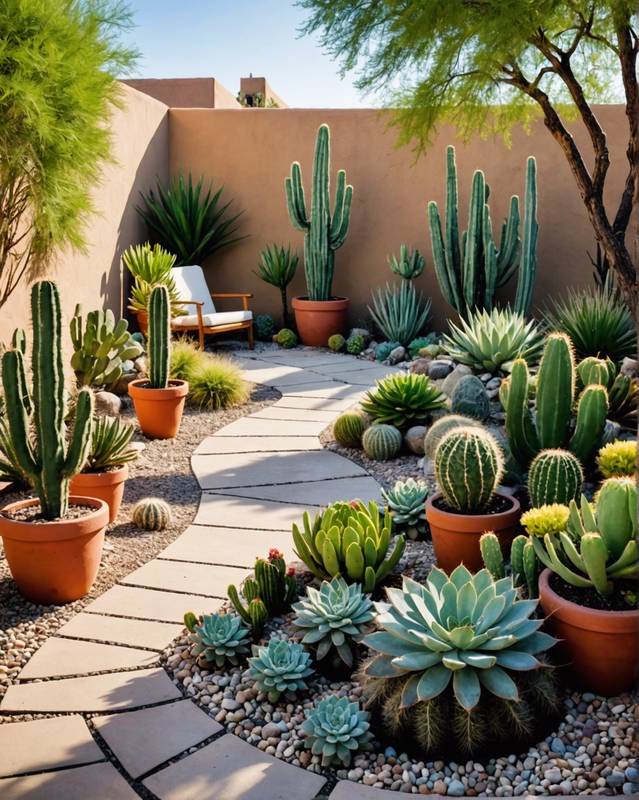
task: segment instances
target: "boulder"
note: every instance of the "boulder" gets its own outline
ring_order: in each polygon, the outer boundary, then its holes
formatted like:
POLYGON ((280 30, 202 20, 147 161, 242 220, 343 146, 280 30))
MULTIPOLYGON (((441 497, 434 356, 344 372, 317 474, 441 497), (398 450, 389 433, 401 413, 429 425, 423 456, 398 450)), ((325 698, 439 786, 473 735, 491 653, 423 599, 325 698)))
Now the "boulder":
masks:
POLYGON ((451 402, 451 410, 453 414, 459 414, 472 417, 481 421, 487 419, 490 413, 490 407, 489 398, 483 383, 480 379, 472 375, 467 375, 460 380, 452 393, 451 402))
POLYGON ((404 441, 408 449, 413 453, 417 455, 424 455, 424 439, 427 429, 425 426, 417 425, 409 428, 404 435, 404 441))
POLYGON ((441 388, 450 398, 456 386, 464 376, 472 374, 472 370, 468 365, 458 364, 453 370, 445 379, 441 388))
POLYGON ((415 374, 419 374, 428 375, 428 370, 431 362, 431 358, 418 358, 411 362, 410 367, 410 372, 415 374))
POLYGON ((431 361, 428 370, 428 376, 432 379, 437 380, 446 378, 453 370, 453 365, 451 361, 443 359, 436 359, 431 361))
POLYGON ((133 363, 133 367, 135 371, 143 375, 147 375, 148 369, 148 365, 146 356, 139 356, 133 363))
POLYGON ((394 365, 404 361, 406 358, 406 350, 402 345, 393 349, 390 353, 387 360, 390 365, 394 365))
POLYGON ((124 395, 128 394, 128 385, 133 381, 139 379, 140 375, 135 371, 124 373, 113 388, 113 392, 118 395, 124 395))
POLYGON ((95 403, 95 413, 98 415, 117 416, 120 414, 122 405, 121 399, 115 393, 108 391, 99 391, 94 393, 95 403))

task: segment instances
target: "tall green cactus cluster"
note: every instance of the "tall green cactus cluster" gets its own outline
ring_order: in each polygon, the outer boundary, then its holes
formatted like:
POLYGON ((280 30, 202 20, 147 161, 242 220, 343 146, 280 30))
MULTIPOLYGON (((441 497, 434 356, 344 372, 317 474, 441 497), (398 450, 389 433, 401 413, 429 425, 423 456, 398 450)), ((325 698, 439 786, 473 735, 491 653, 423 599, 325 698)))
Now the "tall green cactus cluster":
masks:
POLYGON ((457 172, 454 146, 447 147, 447 177, 445 231, 443 233, 439 210, 436 202, 432 201, 427 205, 435 271, 444 297, 462 316, 476 308, 492 310, 496 290, 507 283, 517 271, 518 281, 514 310, 525 315, 529 310, 536 273, 537 218, 536 162, 532 156, 528 158, 526 175, 523 244, 520 239, 520 221, 519 198, 515 194, 511 199, 508 217, 502 226, 499 247, 494 242, 488 199, 490 191, 482 171, 478 170, 474 173, 470 197, 468 230, 463 231, 460 244, 457 172))
MULTIPOLYGON (((71 435, 68 439, 65 422, 66 410, 62 348, 60 297, 56 285, 48 280, 33 284, 31 295, 31 307, 33 334, 32 365, 33 389, 30 393, 27 385, 23 346, 6 351, 2 360, 2 378, 9 432, 16 459, 22 471, 34 487, 40 502, 42 516, 49 521, 64 517, 68 509, 70 479, 82 469, 90 449, 94 403, 91 391, 85 387, 77 395, 75 419, 71 435)), ((14 343, 19 344, 23 337, 15 336, 14 343)))
MULTIPOLYGON (((537 596, 537 579, 539 571, 539 562, 529 536, 519 535, 511 542, 510 559, 510 570, 515 586, 526 590, 528 597, 533 598, 537 596)), ((507 570, 503 552, 498 538, 494 532, 485 532, 480 538, 480 551, 484 565, 488 569, 495 581, 505 578, 507 570)))
POLYGON ((552 333, 547 338, 537 378, 535 396, 535 414, 533 415, 528 403, 530 378, 527 363, 522 359, 517 359, 513 364, 506 404, 506 430, 512 455, 524 471, 540 450, 566 448, 576 456, 582 464, 587 463, 600 442, 605 427, 608 408, 607 392, 603 385, 596 384, 587 386, 580 395, 575 406, 575 393, 576 374, 573 350, 569 337, 561 333, 552 333))
POLYGON ((169 293, 167 287, 163 285, 157 285, 152 291, 149 299, 148 310, 148 338, 149 376, 151 387, 157 389, 166 388, 168 385, 170 365, 170 310, 169 293))
POLYGON ((255 631, 261 630, 268 618, 275 616, 288 608, 296 595, 297 589, 295 578, 287 573, 285 561, 281 553, 275 549, 271 549, 267 559, 261 558, 256 559, 254 570, 254 578, 247 578, 242 585, 242 594, 248 605, 243 604, 235 585, 229 585, 227 592, 230 600, 238 613, 255 631))
POLYGON ((335 251, 342 246, 348 231, 353 187, 346 184, 345 170, 338 170, 334 209, 332 215, 330 208, 330 134, 328 125, 324 124, 318 128, 315 151, 312 180, 311 212, 307 213, 300 163, 294 162, 291 167, 291 175, 284 180, 289 215, 293 225, 304 233, 304 257, 308 299, 318 301, 331 300, 334 269, 335 251))

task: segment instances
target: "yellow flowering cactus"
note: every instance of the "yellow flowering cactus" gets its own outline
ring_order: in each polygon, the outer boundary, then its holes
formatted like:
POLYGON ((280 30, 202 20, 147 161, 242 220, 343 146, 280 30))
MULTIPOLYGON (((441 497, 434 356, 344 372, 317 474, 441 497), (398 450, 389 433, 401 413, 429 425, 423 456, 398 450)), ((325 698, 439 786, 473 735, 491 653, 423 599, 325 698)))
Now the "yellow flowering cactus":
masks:
POLYGON ((529 535, 542 537, 548 534, 555 534, 566 530, 570 512, 568 506, 561 504, 555 503, 541 506, 537 508, 532 508, 521 516, 521 523, 529 535))
POLYGON ((613 477, 634 476, 636 471, 637 453, 637 444, 636 440, 626 441, 619 440, 614 442, 610 442, 600 449, 597 458, 597 465, 603 477, 607 479, 613 477))

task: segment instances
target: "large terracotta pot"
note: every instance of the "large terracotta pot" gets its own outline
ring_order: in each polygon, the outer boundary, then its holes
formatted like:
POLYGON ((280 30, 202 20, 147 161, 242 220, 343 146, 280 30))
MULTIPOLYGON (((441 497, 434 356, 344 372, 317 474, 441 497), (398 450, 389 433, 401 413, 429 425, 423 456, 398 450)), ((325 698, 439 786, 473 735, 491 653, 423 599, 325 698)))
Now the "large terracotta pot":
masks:
POLYGON ((570 674, 583 688, 606 696, 614 696, 636 687, 639 670, 639 610, 617 611, 598 610, 579 605, 560 596, 550 586, 551 570, 545 568, 539 578, 540 605, 548 618, 546 624, 550 632, 562 640, 558 646, 571 663, 570 674))
POLYGON ((346 333, 348 309, 350 302, 349 298, 338 297, 325 301, 312 301, 304 297, 294 297, 292 301, 297 329, 302 343, 309 346, 326 347, 330 336, 336 333, 346 333))
POLYGON ((475 515, 454 513, 440 509, 435 505, 442 497, 441 493, 434 494, 426 500, 426 516, 429 524, 438 567, 449 573, 462 562, 470 571, 479 571, 483 566, 479 544, 480 537, 484 532, 492 531, 496 534, 505 553, 509 552, 511 543, 517 534, 521 512, 519 500, 497 490, 496 494, 509 502, 509 509, 495 514, 481 514, 475 515))
POLYGON ((148 329, 148 314, 145 310, 136 312, 136 317, 139 331, 146 337, 148 329))
POLYGON ((116 518, 120 508, 123 496, 125 482, 129 474, 128 465, 125 464, 111 471, 79 473, 70 481, 70 488, 71 494, 96 498, 105 501, 109 507, 109 523, 113 522, 116 518))
MULTIPOLYGON (((75 601, 89 592, 97 574, 101 559, 105 528, 108 523, 109 511, 107 504, 100 499, 77 496, 70 496, 70 505, 90 506, 96 510, 78 518, 45 522, 32 522, 12 519, 0 512, 0 534, 3 539, 5 555, 14 579, 24 597, 32 602, 42 604, 58 604, 75 601)), ((4 513, 40 504, 38 499, 33 498, 9 504, 2 509, 4 513)))
POLYGON ((149 438, 159 438, 163 439, 175 437, 179 430, 185 402, 189 387, 187 382, 182 380, 171 380, 168 388, 158 389, 149 387, 147 378, 133 380, 128 386, 128 392, 132 399, 138 420, 143 433, 149 438))

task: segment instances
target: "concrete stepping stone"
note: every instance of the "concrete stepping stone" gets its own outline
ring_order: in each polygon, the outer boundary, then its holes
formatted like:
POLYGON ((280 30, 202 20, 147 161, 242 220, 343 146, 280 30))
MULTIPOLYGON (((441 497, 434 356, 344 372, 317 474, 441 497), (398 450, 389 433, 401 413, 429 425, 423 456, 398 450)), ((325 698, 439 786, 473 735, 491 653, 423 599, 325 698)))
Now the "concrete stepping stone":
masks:
POLYGON ((106 762, 92 765, 61 770, 56 772, 46 772, 35 775, 0 780, 0 797, 5 800, 139 800, 139 796, 113 766, 106 762))
POLYGON ((325 354, 315 351, 305 351, 287 352, 283 350, 267 353, 260 353, 259 358, 270 363, 275 363, 297 368, 306 369, 311 368, 318 365, 332 363, 344 357, 337 354, 329 353, 325 354))
POLYGON ((252 528, 277 531, 290 530, 293 522, 299 522, 307 506, 288 503, 281 503, 264 500, 241 498, 228 494, 219 494, 206 491, 201 494, 200 503, 194 522, 201 525, 217 525, 229 528, 252 528))
MULTIPOLYGON (((104 755, 94 740, 83 718, 77 715, 73 715, 0 725, 0 777, 10 776, 56 768, 67 767, 105 760, 104 755)), ((6 796, 0 791, 1 798, 6 796)))
POLYGON ((361 387, 353 386, 349 384, 326 380, 321 380, 315 383, 292 385, 283 390, 281 394, 302 397, 314 397, 316 398, 350 400, 351 404, 357 402, 362 395, 362 391, 361 387))
POLYGON ((300 397, 286 394, 272 405, 269 408, 283 408, 294 409, 323 410, 337 413, 336 415, 352 407, 356 404, 357 400, 345 399, 341 400, 337 399, 310 397, 300 397))
POLYGON ((269 452, 275 450, 279 452, 305 452, 311 450, 323 450, 322 446, 317 436, 271 436, 267 437, 233 436, 226 436, 216 435, 205 438, 195 450, 193 455, 210 454, 226 454, 260 452, 269 452))
POLYGON ((159 558, 216 564, 225 564, 253 568, 256 557, 266 557, 270 548, 276 548, 282 552, 286 561, 297 560, 293 550, 293 543, 290 531, 285 532, 193 525, 186 529, 180 537, 159 554, 159 558))
MULTIPOLYGON (((350 781, 345 780, 339 781, 329 796, 329 800, 397 800, 398 793, 394 791, 375 788, 350 781)), ((431 794, 429 796, 430 800, 437 800, 442 796, 431 794)))
POLYGON ((1 711, 28 712, 100 712, 130 709, 180 698, 181 694, 162 668, 120 672, 96 676, 79 677, 19 684, 9 686, 0 706, 1 711))
POLYGON ((146 620, 128 619, 121 617, 113 617, 89 613, 79 613, 56 632, 61 636, 65 636, 81 639, 88 639, 117 644, 144 647, 159 651, 163 650, 171 641, 181 634, 184 627, 180 624, 172 624, 146 620))
POLYGON ((115 585, 83 609, 88 612, 172 623, 182 623, 185 611, 190 610, 199 615, 203 613, 214 613, 221 607, 223 600, 219 599, 150 589, 145 589, 129 586, 115 585))
MULTIPOLYGON (((233 583, 240 583, 251 571, 241 567, 221 566, 206 564, 196 564, 188 562, 178 562, 154 559, 124 578, 122 582, 127 584, 179 592, 188 592, 215 598, 226 598, 228 584, 233 583)), ((184 611, 191 610, 185 603, 184 611)))
POLYGON ((222 726, 216 722, 189 699, 163 705, 121 714, 93 717, 92 722, 129 775, 136 778, 223 730, 222 726))
POLYGON ((318 436, 326 426, 326 422, 308 421, 297 421, 267 420, 251 417, 244 417, 231 423, 220 430, 219 434, 225 437, 276 437, 318 436))
POLYGON ((332 411, 288 408, 272 405, 252 414, 251 418, 262 419, 300 421, 322 421, 327 424, 333 421, 340 412, 338 411, 332 411))
POLYGON ((202 489, 226 490, 237 487, 270 486, 281 484, 293 484, 306 481, 346 477, 365 476, 366 472, 359 466, 337 454, 326 450, 317 452, 305 453, 289 453, 271 452, 247 454, 213 454, 192 456, 191 462, 193 471, 202 489))
POLYGON ((229 489, 223 490, 226 495, 276 501, 283 503, 293 502, 305 506, 325 506, 338 501, 349 501, 357 499, 367 502, 371 500, 380 501, 380 486, 371 476, 324 480, 269 486, 229 489))
POLYGON ((149 666, 158 661, 158 654, 134 648, 69 639, 53 636, 46 640, 23 668, 17 677, 21 680, 39 678, 62 677, 143 666, 149 666))
POLYGON ((225 735, 216 741, 149 777, 142 783, 161 800, 251 800, 312 800, 326 782, 323 777, 291 765, 267 755, 233 735, 225 735))
POLYGON ((307 370, 298 370, 296 371, 291 371, 287 374, 280 377, 267 380, 262 382, 267 385, 277 389, 283 391, 290 386, 297 386, 309 383, 314 383, 323 378, 318 378, 318 374, 307 370))

